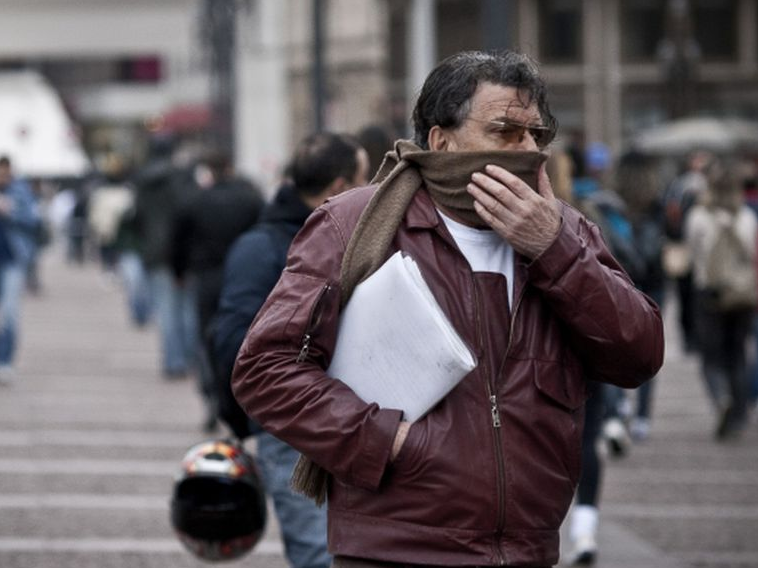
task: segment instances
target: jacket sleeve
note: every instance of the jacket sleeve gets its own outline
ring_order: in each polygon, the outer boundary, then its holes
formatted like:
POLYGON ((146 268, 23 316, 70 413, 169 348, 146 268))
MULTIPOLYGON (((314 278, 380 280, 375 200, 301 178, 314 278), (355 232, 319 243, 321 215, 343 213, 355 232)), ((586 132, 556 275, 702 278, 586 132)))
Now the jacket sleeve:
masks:
POLYGON ((342 382, 326 374, 337 336, 339 312, 339 273, 346 240, 327 208, 319 208, 308 220, 293 242, 285 269, 247 334, 237 358, 232 378, 232 389, 240 405, 268 431, 303 453, 343 482, 372 490, 377 489, 388 462, 392 443, 402 414, 399 410, 383 409, 363 401, 342 382))
POLYGON ((662 365, 664 353, 663 325, 659 307, 649 298, 637 289, 608 250, 598 228, 569 207, 565 207, 562 225, 557 237, 550 247, 529 265, 530 283, 540 289, 551 310, 567 329, 568 339, 582 360, 589 378, 628 388, 633 388, 652 378, 662 365))
POLYGON ((219 367, 226 377, 230 377, 236 357, 248 329, 270 292, 274 287, 282 270, 281 261, 277 263, 271 241, 265 233, 255 229, 242 235, 233 245, 225 261, 224 279, 219 299, 219 306, 214 319, 214 356, 219 367))

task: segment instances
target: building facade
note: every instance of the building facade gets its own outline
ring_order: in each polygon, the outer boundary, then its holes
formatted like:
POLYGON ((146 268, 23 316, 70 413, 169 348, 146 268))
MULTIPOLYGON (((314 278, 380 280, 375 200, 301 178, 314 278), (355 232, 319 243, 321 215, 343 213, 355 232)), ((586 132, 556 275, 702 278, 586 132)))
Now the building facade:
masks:
MULTIPOLYGON (((708 114, 758 119, 758 0, 321 0, 323 23, 323 126, 352 133, 369 124, 380 124, 397 136, 409 135, 409 109, 424 76, 439 59, 460 50, 510 46, 527 52, 540 61, 550 89, 551 104, 564 133, 578 133, 586 142, 605 142, 617 154, 635 132, 668 118, 689 114, 708 114)), ((151 128, 171 127, 200 138, 209 124, 215 86, 202 11, 211 2, 234 2, 236 27, 231 88, 234 149, 238 168, 267 185, 273 184, 295 142, 316 127, 314 107, 314 0, 76 0, 0 0, 0 70, 30 67, 42 71, 57 88, 82 128, 90 152, 118 151, 138 155, 140 135, 151 128)))

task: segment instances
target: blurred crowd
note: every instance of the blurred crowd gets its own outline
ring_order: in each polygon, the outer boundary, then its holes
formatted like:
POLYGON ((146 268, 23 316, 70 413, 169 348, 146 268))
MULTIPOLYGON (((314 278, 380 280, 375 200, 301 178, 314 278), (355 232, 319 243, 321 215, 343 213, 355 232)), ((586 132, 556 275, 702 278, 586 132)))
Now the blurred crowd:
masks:
MULTIPOLYGON (((758 385, 756 306, 758 291, 756 173, 756 160, 695 149, 677 160, 630 151, 620 156, 614 164, 608 148, 601 144, 582 145, 575 139, 550 155, 551 180, 557 195, 574 206, 599 227, 610 249, 638 288, 662 306, 669 296, 677 310, 677 324, 684 352, 699 358, 704 389, 714 409, 713 438, 721 443, 739 437, 756 408, 758 385), (667 173, 674 163, 674 175, 667 173)), ((601 491, 603 457, 623 458, 636 442, 642 442, 650 436, 656 378, 632 393, 590 381, 591 394, 587 404, 583 437, 582 474, 569 524, 574 551, 573 562, 577 565, 594 563, 601 491)))

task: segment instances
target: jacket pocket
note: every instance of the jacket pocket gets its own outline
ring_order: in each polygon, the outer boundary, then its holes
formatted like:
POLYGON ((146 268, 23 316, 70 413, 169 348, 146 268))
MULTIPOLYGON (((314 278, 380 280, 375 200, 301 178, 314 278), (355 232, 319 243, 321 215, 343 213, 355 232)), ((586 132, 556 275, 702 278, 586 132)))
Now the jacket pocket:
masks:
POLYGON ((422 417, 421 420, 411 424, 405 440, 392 464, 393 470, 400 471, 412 472, 418 460, 418 455, 424 442, 426 435, 422 417))
POLYGON ((582 378, 581 369, 570 364, 561 365, 563 372, 542 372, 539 368, 535 374, 535 385, 540 392, 559 405, 571 411, 576 410, 583 406, 587 398, 587 391, 585 382, 582 378))
POLYGON ((553 409, 546 414, 551 417, 549 421, 555 432, 556 440, 563 440, 554 448, 555 456, 561 456, 572 486, 576 487, 581 471, 581 440, 584 418, 584 406, 587 396, 586 382, 583 377, 581 367, 568 362, 563 364, 545 364, 537 368, 534 377, 534 383, 539 397, 553 409))
POLYGON ((336 326, 328 326, 324 323, 330 318, 336 317, 336 287, 330 284, 326 279, 285 270, 280 278, 279 283, 261 311, 254 325, 261 333, 266 335, 267 341, 275 341, 277 337, 283 342, 297 348, 296 360, 301 362, 323 352, 324 347, 332 350, 336 333, 336 326))

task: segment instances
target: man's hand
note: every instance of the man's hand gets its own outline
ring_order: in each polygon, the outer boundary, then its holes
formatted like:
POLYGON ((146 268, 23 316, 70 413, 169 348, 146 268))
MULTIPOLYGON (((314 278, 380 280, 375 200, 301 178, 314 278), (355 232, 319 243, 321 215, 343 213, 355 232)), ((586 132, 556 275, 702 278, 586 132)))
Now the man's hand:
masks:
POLYGON ((560 228, 561 218, 557 201, 554 196, 544 163, 539 171, 537 192, 519 178, 499 166, 487 165, 484 172, 474 173, 467 189, 474 198, 476 212, 487 224, 510 244, 515 251, 531 259, 537 258, 553 242, 560 228))
POLYGON ((390 461, 393 462, 396 458, 402 447, 408 434, 411 423, 407 421, 401 421, 398 426, 391 450, 390 461))

